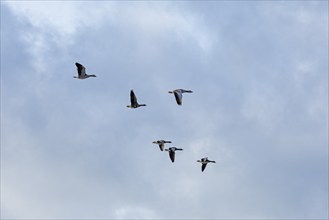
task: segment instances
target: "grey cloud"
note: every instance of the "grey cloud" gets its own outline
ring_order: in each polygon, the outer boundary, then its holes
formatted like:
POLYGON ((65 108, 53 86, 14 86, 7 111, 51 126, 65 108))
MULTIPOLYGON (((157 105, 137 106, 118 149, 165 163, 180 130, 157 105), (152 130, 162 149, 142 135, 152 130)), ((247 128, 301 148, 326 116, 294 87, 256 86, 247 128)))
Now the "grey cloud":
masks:
MULTIPOLYGON (((104 2, 95 4, 67 3, 61 21, 55 21, 52 14, 48 16, 47 1, 32 9, 28 4, 7 2, 1 5, 2 34, 1 61, 2 86, 1 155, 2 218, 82 218, 203 218, 326 218, 328 199, 323 195, 328 195, 327 118, 328 107, 326 103, 328 98, 327 69, 327 22, 325 18, 327 3, 290 2, 230 3, 226 2, 132 3, 112 3, 104 2), (177 160, 172 164, 167 153, 160 151, 151 141, 162 138, 173 140, 173 145, 185 149, 177 154, 177 160), (73 79, 77 69, 73 64, 78 61, 85 65, 88 72, 96 74, 97 78, 80 81, 73 79), (192 89, 195 93, 184 96, 183 106, 178 106, 169 91, 176 88, 192 89), (148 105, 143 109, 127 110, 130 89, 134 89, 140 101, 148 105), (202 174, 197 160, 204 156, 217 161, 202 174), (79 17, 80 12, 96 18, 79 17)), ((51 3, 55 7, 62 7, 61 3, 51 3)))

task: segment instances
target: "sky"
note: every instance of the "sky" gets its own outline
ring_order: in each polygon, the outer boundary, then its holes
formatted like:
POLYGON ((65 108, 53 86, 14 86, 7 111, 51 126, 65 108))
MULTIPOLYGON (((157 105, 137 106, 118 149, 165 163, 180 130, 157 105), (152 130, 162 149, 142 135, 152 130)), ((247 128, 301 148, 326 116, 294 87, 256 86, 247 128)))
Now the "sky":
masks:
POLYGON ((328 1, 93 1, 1 1, 1 219, 328 219, 328 1), (175 146, 184 149, 176 153, 176 163, 171 163, 167 152, 161 152, 153 142, 160 139, 173 141, 167 147, 175 146), (178 106, 169 91, 177 88, 190 89, 193 93, 183 95, 183 106, 178 106), (98 76, 84 80, 73 79, 77 74, 75 62, 83 63, 88 73, 98 76), (128 109, 130 89, 135 91, 139 102, 148 105, 137 109, 128 109), (208 165, 204 173, 196 160, 206 156, 217 163, 208 165))

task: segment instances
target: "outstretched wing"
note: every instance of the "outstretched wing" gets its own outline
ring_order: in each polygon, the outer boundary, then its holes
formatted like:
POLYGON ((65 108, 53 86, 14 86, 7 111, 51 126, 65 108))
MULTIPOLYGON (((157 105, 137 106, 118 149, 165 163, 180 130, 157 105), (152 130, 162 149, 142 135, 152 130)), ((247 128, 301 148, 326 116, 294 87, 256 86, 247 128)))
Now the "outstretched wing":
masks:
POLYGON ((159 147, 162 152, 164 148, 164 144, 163 143, 159 143, 159 147))
POLYGON ((204 171, 207 165, 207 163, 203 163, 201 168, 202 172, 204 171))
POLYGON ((169 151, 169 156, 172 162, 176 161, 175 160, 175 151, 169 151))
POLYGON ((177 104, 180 105, 182 104, 182 93, 179 91, 175 90, 174 93, 177 104))
POLYGON ((85 67, 81 64, 76 62, 75 64, 77 67, 78 75, 81 76, 85 75, 86 74, 85 67))
POLYGON ((132 106, 136 106, 137 104, 137 99, 136 95, 135 95, 133 90, 131 90, 130 94, 131 104, 132 106))

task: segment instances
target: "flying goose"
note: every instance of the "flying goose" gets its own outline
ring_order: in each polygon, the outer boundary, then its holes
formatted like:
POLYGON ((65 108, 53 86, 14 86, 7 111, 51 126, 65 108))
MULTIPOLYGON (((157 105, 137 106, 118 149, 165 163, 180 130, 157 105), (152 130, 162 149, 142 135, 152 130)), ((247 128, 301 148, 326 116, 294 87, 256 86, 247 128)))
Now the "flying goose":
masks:
POLYGON ((86 68, 81 64, 76 62, 75 65, 77 66, 78 76, 74 76, 74 78, 81 79, 85 79, 91 77, 95 77, 97 76, 93 74, 91 75, 86 74, 86 68))
POLYGON ((170 148, 164 150, 169 152, 169 156, 173 164, 175 160, 175 151, 177 150, 181 151, 184 149, 174 147, 170 147, 170 148))
POLYGON ((165 150, 164 149, 164 144, 167 143, 173 143, 171 141, 161 140, 156 140, 158 141, 154 141, 151 143, 158 144, 161 151, 165 150))
POLYGON ((141 106, 146 106, 146 104, 138 104, 136 94, 135 96, 133 89, 132 91, 131 89, 130 94, 131 105, 127 105, 128 108, 137 108, 141 106))
POLYGON ((204 157, 206 158, 201 158, 203 159, 199 160, 196 161, 202 163, 201 169, 202 173, 205 169, 208 163, 217 163, 214 161, 208 160, 208 157, 204 157))
POLYGON ((172 91, 167 92, 172 94, 174 94, 176 101, 178 105, 182 105, 182 93, 191 93, 194 91, 188 90, 180 89, 176 89, 172 91))

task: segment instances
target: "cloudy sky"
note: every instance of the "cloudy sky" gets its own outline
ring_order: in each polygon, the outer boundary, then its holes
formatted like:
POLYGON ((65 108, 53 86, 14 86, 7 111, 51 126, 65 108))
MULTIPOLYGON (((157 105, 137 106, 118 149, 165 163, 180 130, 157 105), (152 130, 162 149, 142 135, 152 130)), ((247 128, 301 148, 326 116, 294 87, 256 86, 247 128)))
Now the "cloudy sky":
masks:
POLYGON ((1 219, 126 219, 131 218, 150 219, 328 219, 328 1, 147 1, 1 1, 1 219), (171 163, 167 152, 162 152, 151 142, 160 139, 172 140, 171 146, 181 147, 185 151, 177 152, 175 163, 171 163), (178 106, 169 91, 176 88, 191 89, 194 93, 184 95, 183 106, 178 106), (86 66, 87 72, 97 74, 96 78, 77 80, 75 62, 79 62, 86 66), (134 89, 140 103, 146 103, 147 107, 128 109, 130 89, 134 89), (203 174, 196 160, 206 156, 218 163, 208 165, 203 174))

